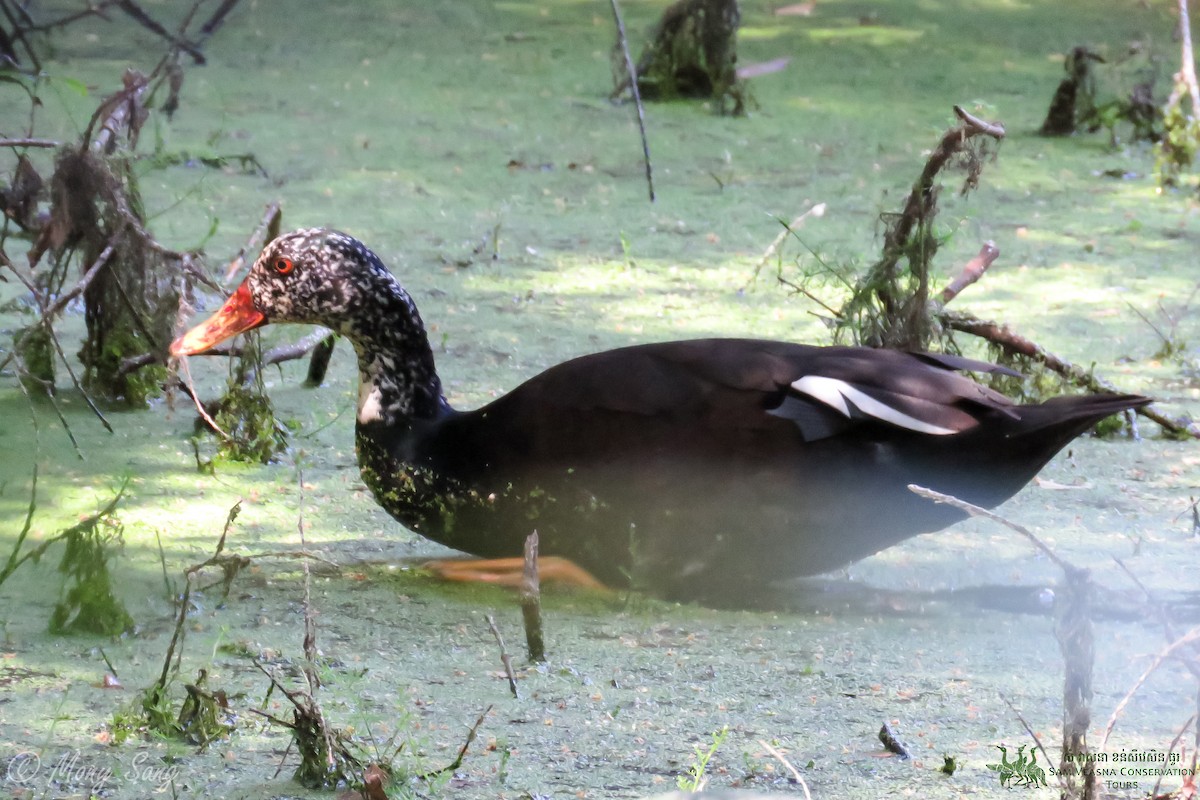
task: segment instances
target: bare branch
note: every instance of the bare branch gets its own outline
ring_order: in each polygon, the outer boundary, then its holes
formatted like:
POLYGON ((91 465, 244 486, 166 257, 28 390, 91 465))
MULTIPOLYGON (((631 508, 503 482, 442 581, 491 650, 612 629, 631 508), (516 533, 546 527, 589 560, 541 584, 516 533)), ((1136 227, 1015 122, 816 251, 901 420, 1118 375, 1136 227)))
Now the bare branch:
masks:
POLYGON ((914 484, 909 484, 907 488, 917 495, 961 510, 972 516, 992 520, 1027 538, 1039 551, 1068 574, 1078 573, 1080 569, 1062 559, 1029 530, 989 510, 962 500, 954 496, 945 494, 914 484))
POLYGON ((984 243, 978 254, 966 264, 960 274, 949 283, 943 290, 941 294, 941 303, 945 305, 951 301, 964 289, 979 280, 996 259, 1000 252, 997 246, 993 242, 989 241, 984 243))
POLYGON ((958 105, 954 105, 953 110, 958 118, 965 123, 967 130, 967 136, 983 134, 998 139, 1003 138, 1006 134, 1005 128, 1002 124, 989 122, 974 116, 958 105))
POLYGON ((518 688, 511 663, 511 658, 508 654, 504 640, 491 614, 487 614, 486 618, 489 628, 495 639, 500 649, 500 657, 511 692, 514 698, 520 699, 518 688))
POLYGON ((267 205, 263 216, 246 243, 232 260, 226 270, 225 279, 226 284, 245 266, 246 253, 257 250, 265 241, 269 242, 278 235, 281 222, 281 208, 279 202, 275 201, 267 205))
POLYGON ((133 0, 117 0, 117 6, 129 16, 148 30, 168 41, 173 49, 180 50, 189 54, 197 65, 203 65, 207 63, 204 55, 196 46, 179 36, 175 36, 154 19, 133 0))
POLYGON ((756 278, 761 271, 776 254, 779 248, 788 236, 793 234, 809 217, 823 218, 826 208, 826 203, 820 203, 812 206, 798 215, 788 224, 784 225, 780 232, 764 251, 755 267, 754 278, 756 278))
MULTIPOLYGON (((1120 392, 1116 386, 1077 365, 1046 350, 1035 342, 1014 332, 1006 325, 958 312, 944 310, 937 314, 938 320, 946 327, 982 338, 997 345, 1010 354, 1025 356, 1062 376, 1074 384, 1094 392, 1120 392)), ((1186 424, 1170 419, 1152 407, 1142 407, 1137 409, 1136 413, 1153 421, 1172 434, 1200 438, 1200 433, 1189 429, 1186 424)))
POLYGON ((11 147, 18 148, 22 147, 43 148, 56 148, 62 145, 60 141, 45 139, 24 137, 26 138, 0 138, 0 147, 11 147))
POLYGON ((469 747, 476 737, 479 729, 494 706, 489 705, 480 715, 468 731, 466 739, 460 748, 455 759, 448 765, 437 770, 417 776, 424 780, 449 772, 454 772, 460 768, 469 747))
POLYGON ((806 800, 811 800, 811 794, 808 785, 797 769, 790 763, 778 749, 774 747, 767 741, 761 739, 757 742, 780 762, 790 773, 794 782, 801 786, 806 800))
POLYGON ((1151 663, 1142 674, 1114 709, 1106 726, 1104 736, 1099 749, 1103 751, 1119 716, 1137 691, 1160 666, 1177 650, 1194 642, 1200 641, 1200 627, 1192 629, 1169 644, 1155 656, 1151 663))
MULTIPOLYGON (((642 145, 646 179, 648 187, 650 202, 655 202, 655 192, 653 182, 651 160, 645 128, 645 116, 638 83, 637 71, 628 46, 628 41, 624 24, 619 6, 618 0, 610 0, 620 43, 628 75, 629 86, 635 102, 642 145)), ((619 88, 615 95, 620 92, 619 88)))

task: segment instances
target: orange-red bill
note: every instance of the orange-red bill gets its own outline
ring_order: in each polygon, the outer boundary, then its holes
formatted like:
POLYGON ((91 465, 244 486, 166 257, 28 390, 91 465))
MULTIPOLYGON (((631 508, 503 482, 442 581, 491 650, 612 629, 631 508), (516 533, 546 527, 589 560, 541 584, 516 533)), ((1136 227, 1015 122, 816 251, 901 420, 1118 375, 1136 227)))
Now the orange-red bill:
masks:
POLYGON ((266 323, 266 317, 254 307, 248 283, 243 282, 218 311, 204 322, 188 331, 169 346, 172 356, 190 355, 200 353, 231 337, 258 327, 266 323))

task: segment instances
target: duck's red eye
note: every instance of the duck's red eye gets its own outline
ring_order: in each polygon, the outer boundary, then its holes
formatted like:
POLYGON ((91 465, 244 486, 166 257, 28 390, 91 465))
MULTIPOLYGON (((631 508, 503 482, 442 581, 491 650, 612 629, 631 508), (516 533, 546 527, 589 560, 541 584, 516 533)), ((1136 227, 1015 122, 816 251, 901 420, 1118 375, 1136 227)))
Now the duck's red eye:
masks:
POLYGON ((294 270, 294 264, 292 260, 287 258, 280 258, 275 261, 274 266, 277 273, 285 275, 294 270))

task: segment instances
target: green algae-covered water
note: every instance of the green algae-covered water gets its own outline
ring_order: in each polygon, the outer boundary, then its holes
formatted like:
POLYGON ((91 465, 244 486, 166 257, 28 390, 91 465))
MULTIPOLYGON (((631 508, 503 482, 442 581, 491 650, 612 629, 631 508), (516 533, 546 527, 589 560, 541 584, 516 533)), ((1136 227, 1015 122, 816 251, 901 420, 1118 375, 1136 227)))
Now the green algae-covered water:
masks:
MULTIPOLYGON (((753 282, 755 266, 780 223, 821 202, 827 211, 803 226, 804 244, 832 264, 870 264, 880 248, 878 214, 895 209, 959 104, 1008 126, 1008 137, 969 199, 942 192, 942 281, 992 238, 1002 256, 954 305, 999 320, 1179 416, 1200 409, 1194 346, 1179 360, 1154 358, 1162 343, 1143 315, 1181 342, 1195 341, 1197 206, 1186 192, 1158 194, 1149 149, 1092 136, 1050 141, 1035 136, 1069 48, 1085 42, 1117 63, 1136 41, 1170 74, 1178 59, 1168 11, 1115 2, 1012 3, 817 2, 809 15, 776 15, 776 4, 743 2, 742 63, 789 57, 788 68, 752 81, 759 105, 747 119, 718 118, 696 102, 650 106, 646 114, 659 201, 647 203, 633 109, 607 102, 612 25, 606 3, 296 3, 243 1, 205 47, 209 65, 188 68, 175 121, 152 117, 141 149, 186 157, 138 164, 151 230, 169 247, 204 246, 217 273, 255 227, 266 202, 282 201, 285 227, 329 225, 361 237, 388 262, 422 307, 451 403, 471 408, 571 355, 629 343, 715 334, 825 341, 818 307, 775 286, 775 267, 793 279, 816 262, 794 242, 753 282), (200 167, 200 157, 250 153, 267 174, 200 167)), ((439 585, 412 565, 444 552, 400 528, 375 506, 359 479, 352 450, 353 364, 343 343, 323 388, 304 389, 302 363, 267 374, 278 415, 298 429, 281 463, 265 467, 218 464, 214 476, 197 472, 191 445, 194 412, 182 396, 139 412, 107 410, 114 432, 104 432, 63 378, 59 399, 84 458, 78 458, 49 404, 25 400, 11 374, 0 376, 0 557, 5 559, 24 523, 37 463, 37 498, 28 541, 42 540, 103 505, 127 475, 128 493, 117 509, 125 546, 110 563, 117 592, 137 626, 122 638, 49 636, 46 624, 59 597, 58 550, 22 568, 0 588, 0 784, 15 797, 308 797, 290 778, 296 757, 287 732, 249 709, 291 717, 251 658, 292 680, 303 657, 299 524, 311 552, 325 713, 369 759, 392 760, 399 774, 389 796, 633 798, 673 790, 717 730, 730 729, 705 770, 710 787, 799 793, 768 744, 800 771, 816 797, 1000 797, 996 747, 1030 741, 1010 703, 1051 748, 1061 739, 1061 659, 1042 600, 1057 571, 1004 529, 975 521, 898 546, 828 579, 780 591, 776 611, 717 611, 547 589, 548 664, 524 665, 516 597, 499 589, 439 585), (163 582, 210 555, 231 505, 244 501, 226 548, 252 558, 224 599, 216 586, 196 594, 172 698, 204 668, 207 687, 228 693, 236 731, 204 748, 149 736, 113 744, 112 719, 159 676, 177 610, 163 582), (511 696, 486 615, 492 614, 515 660, 519 699, 511 696), (915 754, 909 762, 886 756, 875 733, 887 721, 915 754), (459 770, 417 779, 452 762, 474 721, 490 707, 459 770), (123 688, 103 688, 108 659, 123 688), (958 762, 953 776, 938 772, 948 754, 958 762)), ((1098 745, 1109 715, 1166 643, 1157 625, 1125 615, 1142 597, 1112 559, 1119 556, 1155 593, 1194 608, 1190 574, 1198 555, 1189 506, 1200 481, 1195 445, 1162 440, 1146 422, 1143 442, 1079 440, 1001 512, 1034 530, 1102 583, 1091 743, 1098 745)), ((127 66, 150 69, 163 43, 113 12, 113 21, 83 20, 44 40, 46 82, 34 133, 72 141, 127 66)), ((1174 662, 1159 669, 1123 711, 1106 746, 1112 754, 1165 748, 1194 708, 1195 680, 1174 662)), ((0 134, 22 134, 30 106, 22 90, 0 83, 0 134)), ((200 395, 214 398, 226 380, 223 363, 190 359, 200 395)), ((624 2, 630 31, 646 31, 665 3, 624 2)), ((74 352, 84 324, 75 310, 59 326, 66 351, 74 352)), ((1147 794, 1154 779, 1112 777, 1114 793, 1147 794)), ((145 6, 172 28, 184 9, 169 2, 145 6)), ((0 329, 29 324, 16 303, 3 306, 0 329)), ((1104 92, 1135 78, 1132 70, 1104 73, 1104 92)), ((0 301, 21 300, 21 287, 8 276, 0 301)), ((270 343, 300 338, 300 329, 269 330, 270 343)))

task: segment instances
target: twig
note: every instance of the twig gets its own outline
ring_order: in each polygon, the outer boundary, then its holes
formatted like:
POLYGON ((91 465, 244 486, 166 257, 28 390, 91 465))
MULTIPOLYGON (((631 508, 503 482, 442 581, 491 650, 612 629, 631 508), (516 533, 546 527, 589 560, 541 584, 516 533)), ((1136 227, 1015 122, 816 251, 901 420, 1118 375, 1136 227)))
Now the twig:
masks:
POLYGON ((909 484, 907 488, 914 493, 938 503, 949 505, 965 512, 972 516, 985 518, 996 522, 1025 537, 1044 555, 1067 574, 1084 571, 1062 559, 1029 530, 989 510, 962 500, 954 496, 945 494, 914 484, 909 484))
MULTIPOLYGON (((812 292, 805 287, 783 278, 782 275, 777 275, 777 281, 783 286, 795 293, 801 294, 811 301, 822 307, 825 311, 831 315, 831 318, 841 320, 843 316, 840 310, 833 308, 812 292)), ((819 319, 826 319, 817 314, 813 314, 819 319)))
POLYGON ((479 716, 468 732, 466 739, 460 748, 455 759, 449 765, 418 776, 421 780, 426 780, 448 772, 454 772, 460 768, 469 747, 476 737, 479 729, 494 706, 489 705, 479 716))
POLYGON ((336 342, 336 335, 332 333, 326 333, 311 349, 311 356, 304 383, 305 387, 314 388, 318 387, 324 382, 336 342))
POLYGON ((930 307, 929 267, 941 243, 932 228, 937 213, 938 177, 942 170, 966 153, 968 168, 962 191, 967 192, 977 185, 982 169, 982 163, 971 143, 973 137, 984 136, 1002 140, 1005 132, 1001 124, 982 121, 955 105, 954 112, 961 123, 946 131, 929 156, 906 198, 899 214, 886 214, 882 251, 878 260, 856 281, 835 325, 835 338, 839 338, 848 328, 855 339, 866 344, 897 349, 926 350, 933 331, 930 307), (900 263, 903 258, 908 265, 903 276, 900 263))
POLYGON ((1089 571, 1071 564, 1058 556, 1029 530, 994 513, 951 496, 910 484, 909 490, 920 496, 957 508, 975 517, 982 517, 996 522, 1025 537, 1043 554, 1063 571, 1064 581, 1057 609, 1055 636, 1064 660, 1062 757, 1059 762, 1059 774, 1065 797, 1075 797, 1075 774, 1082 773, 1082 799, 1089 800, 1095 795, 1095 763, 1087 758, 1088 750, 1086 735, 1091 719, 1092 678, 1094 667, 1094 633, 1089 611, 1091 584, 1089 571))
POLYGON ((957 105, 952 109, 963 125, 947 131, 927 162, 922 173, 914 185, 896 225, 886 233, 883 264, 890 258, 898 258, 904 247, 910 240, 913 228, 919 223, 930 218, 929 209, 933 201, 935 177, 960 150, 967 139, 981 135, 985 135, 998 140, 1005 137, 1004 125, 984 121, 970 114, 957 105))
POLYGON ((951 281, 942 291, 940 300, 943 305, 949 303, 963 290, 980 279, 996 259, 1000 252, 997 246, 989 240, 983 244, 978 254, 968 262, 958 276, 951 281))
MULTIPOLYGON (((84 388, 76 375, 73 367, 52 327, 47 326, 46 330, 72 382, 88 407, 99 420, 104 428, 110 433, 116 432, 102 412, 84 388)), ((66 420, 59 410, 55 400, 54 405, 64 426, 73 443, 76 442, 67 425, 66 420)), ((76 444, 76 448, 80 458, 84 457, 76 444)))
POLYGON ((800 785, 807 800, 811 800, 811 794, 806 782, 799 772, 780 751, 764 740, 761 739, 757 742, 782 764, 789 772, 796 783, 800 785))
POLYGON ((230 262, 225 272, 225 283, 230 282, 237 273, 244 267, 246 259, 246 252, 258 249, 260 245, 270 241, 278 236, 281 220, 281 208, 278 200, 268 204, 260 221, 244 245, 230 262))
MULTIPOLYGON (((250 707, 249 711, 259 715, 276 724, 294 730, 297 728, 296 724, 275 716, 258 708, 250 707)), ((264 667, 258 661, 252 662, 277 686, 283 691, 287 692, 264 667)), ((295 739, 289 740, 288 748, 283 755, 285 760, 295 739)), ((277 778, 283 766, 282 761, 274 777, 277 778)))
MULTIPOLYGON (((257 658, 251 658, 252 663, 266 676, 274 688, 283 693, 297 708, 301 707, 301 700, 305 699, 304 693, 296 690, 290 690, 279 681, 272 672, 268 671, 257 658)), ((297 728, 297 724, 285 721, 258 709, 251 708, 251 710, 270 720, 293 730, 297 728)))
POLYGON ((153 349, 159 349, 160 343, 156 336, 150 329, 150 323, 146 320, 145 316, 132 300, 120 279, 118 272, 114 271, 112 277, 113 283, 121 300, 132 318, 135 326, 153 349))
POLYGON ((197 65, 206 65, 206 59, 202 52, 192 44, 172 34, 154 19, 133 0, 117 0, 118 7, 142 26, 168 41, 173 48, 188 53, 197 65))
POLYGON ((60 27, 64 27, 83 18, 90 16, 98 16, 105 20, 109 19, 103 15, 107 8, 117 4, 118 0, 99 0, 99 2, 89 3, 86 9, 66 15, 50 22, 26 26, 22 29, 27 32, 35 32, 48 31, 60 27))
POLYGON ((491 614, 487 614, 486 620, 491 631, 500 649, 500 656, 508 682, 510 690, 514 698, 519 699, 520 695, 511 663, 511 659, 508 653, 502 636, 491 614))
MULTIPOLYGON (((1129 301, 1126 302, 1127 307, 1137 315, 1158 337, 1162 343, 1164 350, 1172 346, 1172 337, 1166 334, 1144 313, 1129 301)), ((1172 335, 1174 332, 1174 326, 1172 326, 1172 335)))
POLYGON ((997 139, 1005 138, 1006 132, 1005 127, 999 123, 994 123, 983 120, 971 114, 956 104, 953 109, 956 116, 966 125, 966 135, 971 136, 981 134, 997 139))
MULTIPOLYGON (((1124 562, 1123 560, 1114 556, 1113 559, 1131 580, 1145 595, 1147 602, 1157 611, 1167 642, 1180 638, 1165 607, 1151 591, 1124 562)), ((1192 657, 1183 659, 1183 663, 1200 685, 1200 648, 1192 648, 1192 657)))
POLYGON ((156 541, 160 562, 164 584, 164 597, 170 599, 174 594, 168 573, 165 554, 165 550, 162 544, 160 532, 156 527, 155 531, 156 541))
MULTIPOLYGON (((1075 385, 1096 392, 1119 392, 1115 386, 1073 363, 1045 349, 1031 340, 1014 332, 1006 325, 992 321, 980 319, 968 314, 943 309, 936 317, 943 326, 979 337, 997 345, 1007 353, 1024 356, 1061 375, 1075 385)), ((1185 424, 1167 417, 1152 407, 1145 406, 1137 409, 1137 414, 1150 419, 1172 434, 1200 438, 1200 432, 1190 431, 1185 424)))
MULTIPOLYGON (((38 458, 33 459, 30 494, 30 499, 23 526, 17 537, 4 569, 0 571, 0 586, 6 580, 19 565, 18 555, 30 530, 37 505, 38 458)), ((34 422, 36 439, 37 422, 35 417, 34 422)))
MULTIPOLYGON (((72 288, 59 295, 56 301, 48 307, 43 305, 42 294, 36 289, 32 280, 28 279, 11 263, 5 264, 33 294, 39 305, 41 311, 37 325, 48 326, 51 319, 59 314, 71 302, 86 290, 99 273, 107 264, 115 249, 121 231, 116 231, 110 239, 106 246, 99 254, 80 279, 72 288)), ((10 354, 0 362, 0 369, 4 368, 13 357, 13 353, 21 349, 27 337, 32 334, 33 326, 16 341, 10 354)))
POLYGON ((39 138, 27 138, 0 138, 0 147, 19 147, 46 148, 50 149, 60 147, 62 143, 58 141, 39 138))
POLYGON ((60 531, 49 538, 41 540, 38 545, 20 557, 16 557, 16 553, 11 554, 8 562, 3 571, 0 571, 0 584, 25 562, 32 559, 36 561, 54 544, 66 538, 79 535, 91 529, 102 519, 111 514, 124 495, 130 481, 126 477, 118 488, 115 496, 109 500, 101 510, 85 518, 71 527, 60 531))
MULTIPOLYGON (((84 454, 57 400, 52 383, 31 374, 21 358, 17 357, 14 362, 18 377, 18 385, 26 400, 32 403, 32 398, 26 386, 26 379, 35 380, 41 385, 67 436, 79 460, 85 460, 84 454)), ((51 337, 56 346, 56 351, 62 356, 62 350, 51 330, 51 337)), ((31 404, 31 416, 37 416, 34 412, 31 404)), ((102 421, 107 422, 102 416, 102 421)))
MULTIPOLYGON (((56 396, 48 393, 48 398, 77 456, 81 460, 87 460, 59 404, 56 396)), ((81 391, 81 395, 84 399, 86 404, 91 408, 100 420, 102 424, 110 433, 115 433, 107 420, 91 400, 90 396, 81 391)), ((73 381, 76 376, 72 375, 73 381)), ((61 347, 59 349, 61 356, 61 347)))
POLYGON ((146 366, 159 363, 162 360, 158 354, 151 352, 147 352, 134 356, 123 358, 118 369, 118 376, 123 376, 137 371, 146 366))
MULTIPOLYGON (((133 129, 138 126, 138 111, 141 105, 141 100, 150 86, 150 78, 130 70, 124 76, 125 86, 101 102, 94 113, 84 134, 83 142, 91 142, 91 149, 97 153, 109 153, 121 128, 126 127, 133 129), (93 136, 98 123, 100 128, 93 136)), ((130 140, 136 140, 137 136, 132 136, 130 140)))
POLYGON ((240 0, 224 0, 221 4, 205 24, 201 26, 200 31, 205 37, 210 36, 223 24, 224 20, 227 15, 240 0))
MULTIPOLYGON (((1193 722, 1197 720, 1197 714, 1193 714, 1181 727, 1171 742, 1164 758, 1164 767, 1168 758, 1187 731, 1191 726, 1193 722)), ((1164 775, 1161 770, 1151 793, 1147 796, 1150 798, 1158 798, 1160 788, 1164 775)), ((1193 768, 1193 775, 1196 773, 1193 768)))
POLYGON ((246 554, 246 559, 257 560, 269 558, 304 559, 320 562, 340 570, 342 565, 314 551, 306 549, 299 550, 275 551, 265 551, 246 554))
MULTIPOLYGON (((28 378, 32 378, 42 385, 78 457, 84 459, 83 453, 54 395, 52 383, 32 374, 22 360, 22 350, 30 336, 40 327, 45 327, 59 355, 63 357, 73 381, 85 398, 88 398, 78 383, 63 353, 62 348, 46 318, 43 295, 0 250, 0 265, 7 266, 24 286, 28 289, 42 310, 42 314, 35 325, 29 326, 15 342, 8 356, 0 361, 0 371, 10 363, 14 363, 18 377, 18 386, 30 405, 31 415, 37 432, 37 419, 32 404, 32 398, 26 384, 28 378)), ((102 420, 107 424, 106 420, 101 416, 102 420)))
MULTIPOLYGON (((315 350, 326 340, 334 338, 334 334, 328 329, 319 327, 311 333, 295 343, 276 346, 263 354, 261 360, 261 366, 267 366, 293 360, 297 360, 312 352, 316 358, 315 350)), ((248 384, 256 378, 256 370, 249 369, 244 382, 248 384)))
POLYGON ((1178 649, 1193 642, 1200 641, 1200 627, 1192 629, 1172 642, 1156 655, 1150 664, 1114 709, 1108 721, 1100 748, 1103 750, 1119 716, 1137 691, 1163 662, 1178 649))
MULTIPOLYGON (((314 332, 294 343, 279 345, 264 353, 260 361, 264 367, 302 358, 310 353, 314 353, 324 340, 335 336, 327 329, 318 327, 314 332)), ((134 372, 144 367, 161 362, 161 357, 153 351, 124 358, 117 373, 122 375, 134 372)), ((241 345, 218 345, 193 356, 212 356, 241 357, 246 351, 241 345)), ((248 370, 245 383, 252 381, 255 376, 254 370, 248 370)))
MULTIPOLYGON (((1040 738, 1022 714, 1013 704, 1005 694, 1001 693, 1000 696, 1003 701, 1017 718, 1028 734, 1033 740, 1036 747, 1042 753, 1048 764, 1052 764, 1053 760, 1043 744, 1040 738)), ((1060 773, 1059 780, 1060 786, 1066 783, 1060 773)))
POLYGON ((205 421, 208 426, 226 441, 232 441, 232 436, 217 425, 215 421, 205 408, 195 391, 193 378, 190 374, 190 368, 187 356, 183 356, 180 360, 186 380, 183 384, 186 392, 192 400, 198 413, 205 421))
MULTIPOLYGON (((788 236, 793 234, 809 217, 822 218, 827 206, 824 202, 812 206, 798 215, 788 224, 783 225, 783 228, 764 251, 754 269, 754 279, 761 271, 775 254, 788 236)), ((782 223, 782 219, 778 220, 782 223)))
POLYGON ((617 0, 610 0, 628 76, 631 91, 636 107, 642 146, 645 170, 650 202, 655 202, 655 193, 652 176, 652 167, 645 126, 644 106, 641 99, 636 68, 629 49, 627 36, 619 5, 617 0))
MULTIPOLYGON (((317 652, 316 647, 316 627, 311 600, 311 570, 307 559, 301 559, 304 582, 303 589, 304 628, 303 651, 306 662, 304 670, 313 699, 314 708, 316 706, 315 695, 321 684, 319 677, 316 673, 317 652)), ((306 549, 304 514, 304 483, 302 466, 297 458, 296 468, 299 496, 298 500, 297 529, 302 549, 306 549)))
POLYGON ((119 679, 119 675, 109 658, 101 646, 98 650, 109 672, 113 677, 119 679))
POLYGON ((179 600, 179 610, 174 629, 165 654, 162 668, 159 678, 155 684, 155 691, 160 692, 165 690, 171 670, 173 657, 177 671, 182 653, 181 645, 186 635, 186 619, 192 586, 193 574, 185 571, 185 584, 183 592, 179 600), (176 647, 179 647, 179 655, 176 656, 176 647))
POLYGON ((520 591, 520 597, 529 659, 534 662, 545 662, 545 652, 540 600, 540 585, 538 571, 538 534, 535 529, 526 539, 524 546, 524 567, 520 591))
POLYGON ((1095 659, 1095 633, 1090 611, 1092 588, 1089 572, 1081 569, 1064 570, 1064 582, 1056 602, 1056 617, 1055 636, 1064 660, 1062 757, 1059 762, 1059 770, 1063 780, 1065 797, 1075 797, 1075 774, 1082 774, 1081 800, 1092 800, 1096 792, 1096 774, 1094 760, 1088 758, 1087 732, 1092 722, 1091 702, 1095 659))
MULTIPOLYGON (((41 73, 42 67, 35 51, 24 34, 30 29, 28 24, 31 20, 26 11, 20 4, 14 4, 13 8, 6 2, 0 2, 0 7, 12 30, 12 38, 21 43, 33 64, 34 73, 41 73), (27 24, 23 26, 14 16, 14 9, 19 12, 27 24)), ((12 53, 15 57, 15 47, 12 53)), ((12 61, 11 57, 5 60, 12 61)))
POLYGON ((220 563, 221 555, 223 551, 228 533, 240 513, 242 500, 238 500, 230 509, 220 536, 214 550, 213 555, 204 561, 193 565, 185 570, 185 586, 180 601, 180 610, 172 636, 167 649, 159 679, 155 685, 159 692, 165 691, 171 670, 171 664, 173 655, 176 663, 174 669, 177 673, 182 656, 182 644, 186 634, 186 620, 192 587, 193 578, 201 570, 209 566, 220 563))
POLYGON ((229 557, 223 555, 225 544, 229 533, 241 510, 242 500, 238 499, 230 509, 213 554, 206 560, 190 566, 185 572, 191 576, 210 566, 219 566, 223 568, 229 557))

